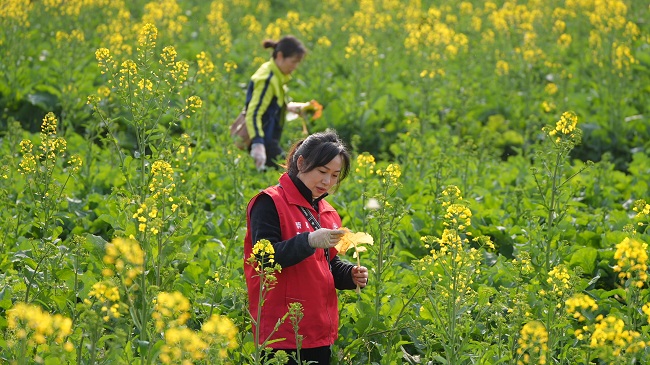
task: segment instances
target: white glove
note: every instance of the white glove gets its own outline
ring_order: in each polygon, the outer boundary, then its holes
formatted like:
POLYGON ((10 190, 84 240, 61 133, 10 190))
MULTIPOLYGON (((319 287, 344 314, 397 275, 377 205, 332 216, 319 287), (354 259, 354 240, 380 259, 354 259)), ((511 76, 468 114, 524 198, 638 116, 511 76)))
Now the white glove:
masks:
POLYGON ((264 170, 266 168, 265 164, 267 158, 264 143, 254 143, 251 147, 250 155, 254 158, 256 167, 258 171, 264 170))
POLYGON ((310 104, 309 102, 300 103, 298 102, 289 102, 287 105, 287 111, 297 114, 300 114, 302 111, 302 109, 310 104))
POLYGON ((308 235, 308 239, 309 245, 313 248, 331 248, 335 246, 345 233, 345 231, 341 230, 334 230, 325 228, 321 228, 311 233, 308 235))

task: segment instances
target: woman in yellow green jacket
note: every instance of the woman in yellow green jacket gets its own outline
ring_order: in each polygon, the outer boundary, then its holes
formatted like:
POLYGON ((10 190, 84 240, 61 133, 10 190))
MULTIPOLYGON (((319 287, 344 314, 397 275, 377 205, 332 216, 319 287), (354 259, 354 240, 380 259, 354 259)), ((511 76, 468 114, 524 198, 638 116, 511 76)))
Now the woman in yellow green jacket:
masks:
POLYGON ((266 40, 263 43, 264 48, 273 48, 272 58, 266 62, 252 75, 248 87, 246 99, 246 126, 251 139, 250 155, 254 158, 257 169, 261 170, 268 166, 277 166, 276 162, 282 158, 283 151, 280 145, 280 141, 287 111, 299 114, 303 104, 287 102, 286 85, 291 78, 291 74, 302 61, 306 53, 306 49, 299 39, 292 36, 285 36, 278 41, 266 40))

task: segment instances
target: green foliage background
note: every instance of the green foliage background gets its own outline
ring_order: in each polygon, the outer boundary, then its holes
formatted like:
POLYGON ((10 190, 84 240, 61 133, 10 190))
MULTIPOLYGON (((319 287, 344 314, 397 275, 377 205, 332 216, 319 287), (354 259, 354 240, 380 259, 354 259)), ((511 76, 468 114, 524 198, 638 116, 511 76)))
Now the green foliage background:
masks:
POLYGON ((287 122, 283 142, 285 148, 303 136, 302 121, 310 132, 335 128, 350 146, 356 161, 351 176, 329 200, 337 207, 347 228, 372 234, 376 243, 361 259, 371 269, 371 285, 361 293, 340 293, 341 329, 334 350, 334 364, 372 363, 513 364, 552 360, 556 363, 645 363, 648 350, 637 341, 650 341, 644 304, 649 301, 644 254, 635 257, 642 264, 621 280, 615 267, 623 267, 617 245, 627 238, 647 242, 650 131, 647 120, 650 91, 649 5, 641 1, 608 0, 540 1, 247 1, 5 1, 0 8, 0 202, 0 330, 0 355, 3 360, 54 363, 64 358, 71 363, 158 363, 170 336, 155 328, 153 301, 160 293, 180 292, 191 302, 190 319, 180 327, 197 331, 215 313, 230 319, 237 328, 236 348, 222 346, 228 356, 189 357, 197 363, 255 363, 242 270, 246 203, 257 191, 277 181, 278 171, 256 172, 251 159, 232 145, 227 127, 242 107, 247 79, 269 56, 260 41, 291 33, 302 39, 310 52, 290 81, 290 96, 297 101, 318 100, 324 107, 322 119, 287 122), (21 301, 73 319, 72 343, 81 344, 71 354, 40 345, 22 355, 7 313, 21 301), (606 341, 595 346, 575 334, 581 327, 565 302, 581 292, 597 301, 599 309, 583 313, 592 333, 601 315, 620 318, 633 338, 622 347, 606 341), (106 247, 117 237, 135 238, 145 251, 144 269, 134 285, 118 274, 107 275, 106 247), (452 261, 444 260, 445 230, 451 223, 444 193, 451 186, 457 186, 471 215, 471 225, 456 229, 465 240, 452 261), (123 316, 105 322, 90 315, 94 307, 84 304, 94 284, 107 280, 120 288, 123 316), (580 138, 560 143, 548 134, 566 110, 577 114, 580 138), (156 87, 120 86, 126 59, 139 64, 133 80, 152 80, 156 87), (547 334, 546 351, 526 341, 524 328, 538 320, 547 334), (53 155, 29 159, 22 142, 59 148, 53 155), (167 185, 155 185, 157 160, 172 170, 167 185), (141 31, 148 22, 158 29, 155 43, 140 42, 141 31), (56 135, 39 134, 49 112, 58 120, 56 135), (98 67, 97 50, 109 49, 115 68, 98 67), (139 226, 154 207, 166 219, 139 226), (163 56, 168 45, 177 53, 173 63, 163 56), (448 278, 469 284, 463 293, 448 278), (25 169, 25 161, 33 161, 36 170, 25 169), (173 71, 186 64, 187 75, 173 71))

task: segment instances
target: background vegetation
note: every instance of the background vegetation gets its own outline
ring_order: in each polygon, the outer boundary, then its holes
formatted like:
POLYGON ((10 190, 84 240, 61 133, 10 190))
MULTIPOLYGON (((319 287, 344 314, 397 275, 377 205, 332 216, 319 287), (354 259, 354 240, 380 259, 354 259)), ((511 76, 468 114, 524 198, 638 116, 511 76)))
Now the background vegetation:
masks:
MULTIPOLYGON (((347 228, 371 234, 375 242, 360 258, 371 271, 370 285, 360 293, 340 292, 341 328, 334 349, 334 364, 580 364, 645 364, 649 354, 648 239, 650 174, 648 112, 650 89, 649 5, 639 1, 608 0, 522 1, 247 1, 6 1, 0 7, 0 272, 0 359, 14 364, 39 363, 261 363, 262 348, 254 344, 243 276, 243 243, 246 203, 258 190, 276 182, 279 171, 256 172, 252 159, 233 146, 227 128, 242 107, 248 76, 270 56, 260 41, 292 33, 304 41, 310 52, 289 85, 295 101, 318 100, 324 107, 322 119, 287 122, 283 143, 287 147, 308 132, 335 128, 351 147, 355 160, 351 176, 329 200, 339 211, 347 228)), ((299 307, 289 317, 299 330, 299 307)))

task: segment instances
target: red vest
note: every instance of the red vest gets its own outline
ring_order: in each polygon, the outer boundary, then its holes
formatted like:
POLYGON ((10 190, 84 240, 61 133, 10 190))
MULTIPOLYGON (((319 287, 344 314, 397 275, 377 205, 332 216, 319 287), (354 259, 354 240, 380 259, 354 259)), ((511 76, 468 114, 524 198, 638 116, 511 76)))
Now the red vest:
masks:
MULTIPOLYGON (((302 348, 310 348, 332 345, 338 336, 338 324, 339 320, 337 295, 332 274, 323 249, 316 249, 315 253, 298 264, 282 269, 280 273, 276 273, 277 283, 267 294, 261 313, 260 328, 260 342, 264 341, 271 333, 278 320, 287 313, 289 304, 293 302, 302 302, 304 316, 299 325, 299 332, 303 337, 302 348)), ((294 185, 289 176, 285 173, 280 178, 280 185, 267 188, 261 194, 266 194, 272 197, 279 215, 282 240, 287 240, 303 232, 310 232, 314 230, 298 207, 302 206, 308 208, 324 228, 338 229, 341 224, 340 217, 333 207, 323 199, 319 201, 320 217, 294 185)), ((253 266, 245 262, 251 254, 253 246, 250 229, 250 210, 258 195, 249 202, 247 213, 248 229, 245 239, 244 260, 244 269, 248 291, 250 313, 254 321, 258 322, 257 316, 259 299, 259 278, 253 266)), ((285 339, 274 343, 269 346, 276 349, 296 349, 295 335, 290 321, 288 317, 270 339, 285 339)), ((336 249, 330 249, 330 258, 334 258, 337 253, 336 249)))

